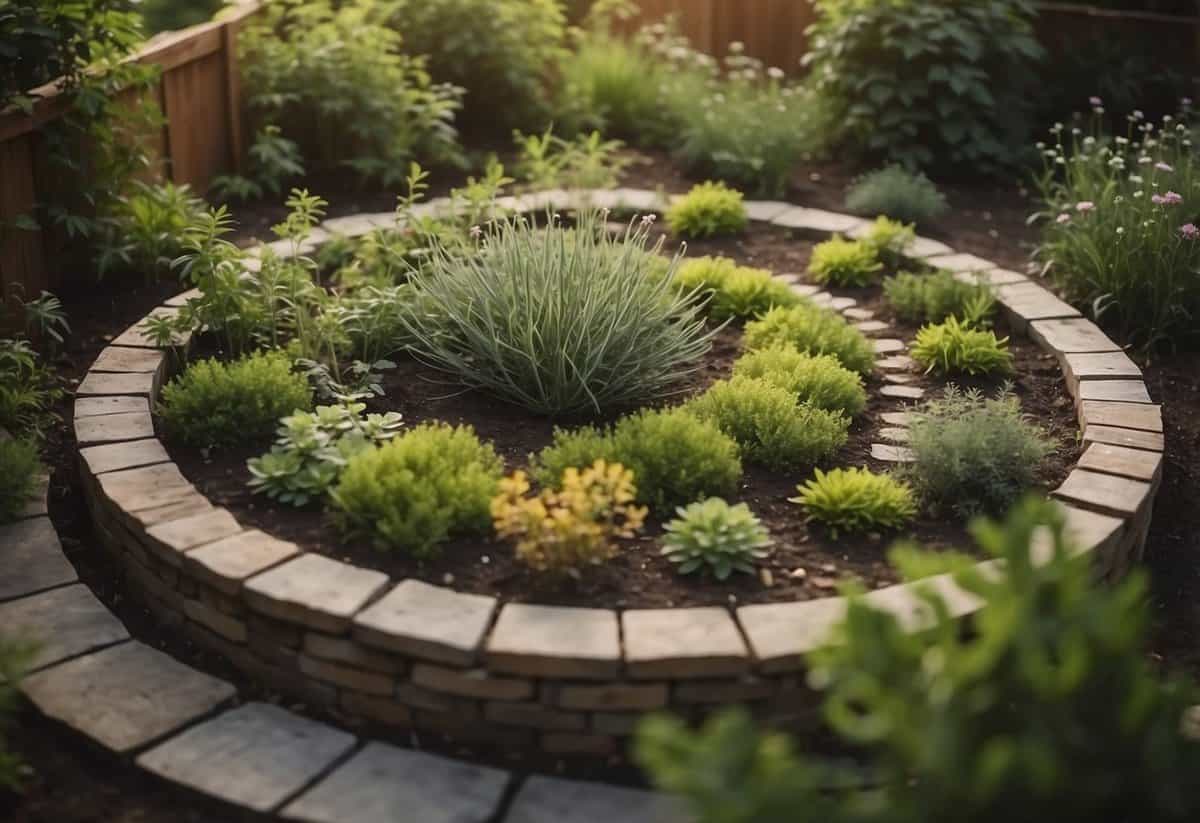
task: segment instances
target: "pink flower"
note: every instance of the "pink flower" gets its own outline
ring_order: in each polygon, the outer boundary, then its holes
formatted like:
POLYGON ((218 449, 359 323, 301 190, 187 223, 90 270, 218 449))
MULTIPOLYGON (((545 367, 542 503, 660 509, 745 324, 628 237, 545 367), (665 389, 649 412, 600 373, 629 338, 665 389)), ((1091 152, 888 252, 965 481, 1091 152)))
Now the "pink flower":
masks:
POLYGON ((1057 216, 1056 221, 1059 224, 1064 224, 1070 222, 1071 218, 1070 214, 1066 213, 1062 213, 1057 216))
POLYGON ((475 225, 470 228, 470 233, 471 237, 477 239, 482 235, 482 229, 479 225, 475 225))
POLYGON ((1092 96, 1089 98, 1089 102, 1092 107, 1099 107, 1103 105, 1102 99, 1098 96, 1092 96))
POLYGON ((1075 206, 1077 212, 1086 213, 1091 211, 1096 207, 1093 201, 1080 201, 1075 206))
POLYGON ((1160 161, 1155 164, 1154 168, 1160 171, 1167 172, 1172 172, 1174 171, 1173 167, 1164 162, 1160 161))
POLYGON ((1181 226, 1179 230, 1182 237, 1187 240, 1194 240, 1200 237, 1200 229, 1194 223, 1188 223, 1181 226))
POLYGON ((1151 199, 1154 204, 1161 205, 1177 205, 1183 202, 1182 196, 1177 193, 1172 191, 1168 191, 1163 195, 1154 194, 1151 199))

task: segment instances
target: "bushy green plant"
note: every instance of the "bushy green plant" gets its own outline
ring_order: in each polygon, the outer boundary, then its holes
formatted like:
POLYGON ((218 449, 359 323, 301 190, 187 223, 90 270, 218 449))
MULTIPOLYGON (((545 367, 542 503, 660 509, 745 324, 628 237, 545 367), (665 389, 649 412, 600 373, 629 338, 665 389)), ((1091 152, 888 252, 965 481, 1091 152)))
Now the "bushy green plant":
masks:
POLYGON ((748 217, 741 192, 728 187, 723 183, 710 181, 693 186, 688 193, 673 203, 665 215, 667 223, 672 232, 689 239, 715 237, 736 234, 744 230, 748 222, 748 217))
POLYGON ((177 30, 209 21, 225 4, 225 0, 139 0, 136 6, 144 21, 145 29, 148 34, 177 30))
POLYGON ((703 421, 684 409, 643 410, 623 418, 608 430, 588 426, 572 430, 556 429, 552 444, 541 451, 531 463, 534 477, 545 487, 558 483, 567 469, 591 466, 598 459, 619 463, 634 472, 638 500, 661 512, 708 496, 732 494, 742 473, 737 444, 714 425, 703 421))
POLYGON ((205 207, 204 201, 193 195, 187 185, 177 186, 169 182, 154 184, 133 180, 131 191, 113 202, 103 219, 106 229, 98 241, 97 270, 100 277, 115 269, 131 270, 142 274, 145 280, 152 281, 169 270, 171 263, 180 252, 183 238, 203 216, 205 207))
POLYGON ((824 694, 820 711, 841 746, 856 751, 855 763, 797 752, 784 734, 756 731, 747 711, 717 716, 698 732, 673 719, 656 719, 642 729, 636 750, 661 788, 683 796, 698 823, 865 823, 1137 820, 1183 823, 1200 815, 1200 789, 1193 778, 1200 767, 1200 739, 1194 734, 1197 688, 1188 676, 1166 675, 1144 652, 1150 616, 1143 574, 1115 585, 1097 584, 1090 557, 1077 557, 1058 510, 1044 501, 1029 500, 1013 510, 1002 525, 984 521, 971 529, 983 550, 1003 560, 1005 573, 963 572, 958 584, 984 603, 967 633, 953 604, 935 590, 922 590, 926 629, 915 632, 908 615, 875 607, 870 597, 852 599, 836 641, 807 660, 811 685, 824 694))
POLYGON ((981 282, 974 283, 962 282, 946 269, 927 273, 902 272, 885 280, 883 284, 884 295, 900 319, 912 323, 938 323, 950 317, 955 317, 972 327, 981 327, 987 324, 995 308, 995 300, 989 287, 981 282))
POLYGON ((883 215, 905 223, 928 224, 945 214, 949 207, 944 196, 925 174, 911 171, 900 165, 893 164, 865 174, 855 180, 848 190, 845 201, 847 209, 857 214, 868 216, 883 215))
POLYGON ((255 492, 294 506, 303 507, 313 500, 321 499, 337 480, 350 459, 360 452, 398 436, 402 425, 401 415, 394 412, 364 415, 366 405, 362 403, 345 403, 332 406, 319 406, 312 412, 298 412, 283 418, 280 423, 275 444, 268 453, 246 462, 251 478, 249 485, 255 492))
POLYGON ((5 523, 14 519, 26 508, 34 492, 35 480, 40 468, 37 444, 34 440, 27 438, 14 438, 0 434, 0 523, 5 523))
POLYGON ((368 537, 379 549, 405 551, 419 558, 435 556, 439 545, 453 535, 484 532, 491 524, 489 505, 498 490, 503 465, 492 446, 481 442, 471 427, 425 423, 379 447, 362 451, 349 460, 330 496, 338 523, 346 535, 368 537))
POLYGON ((623 144, 617 140, 605 140, 598 131, 582 134, 572 140, 556 137, 549 128, 540 135, 525 135, 518 131, 513 134, 520 154, 516 173, 533 189, 604 189, 616 186, 621 172, 630 164, 630 159, 620 154, 623 144))
POLYGON ((962 374, 971 375, 1006 374, 1012 371, 1012 353, 1007 349, 1008 338, 997 338, 994 332, 976 328, 951 316, 940 323, 923 326, 918 332, 910 350, 913 359, 926 367, 926 371, 946 375, 962 374))
POLYGON ((158 413, 168 437, 195 447, 215 447, 251 443, 270 436, 281 417, 312 408, 311 391, 304 377, 293 372, 290 360, 280 352, 254 354, 228 363, 210 359, 195 362, 163 388, 158 413))
POLYGON ((941 398, 928 402, 914 418, 910 427, 909 445, 915 461, 901 468, 902 474, 927 506, 936 509, 949 509, 961 515, 971 515, 981 512, 1000 514, 1035 484, 1040 464, 1053 447, 1044 430, 1022 415, 1018 398, 1004 390, 991 399, 974 390, 963 392, 951 385, 941 398))
POLYGON ((678 566, 679 574, 688 574, 698 571, 710 571, 717 580, 726 580, 733 572, 754 573, 754 561, 768 557, 772 541, 768 531, 745 503, 731 505, 721 498, 710 498, 677 509, 675 518, 664 525, 663 547, 661 553, 678 566))
POLYGON ((854 532, 901 528, 917 514, 917 508, 913 490, 905 483, 885 474, 875 474, 864 468, 853 467, 847 469, 839 468, 826 472, 816 468, 813 478, 798 486, 798 497, 790 499, 805 510, 808 520, 824 524, 835 538, 841 531, 854 532))
POLYGON ((279 195, 287 181, 303 175, 305 170, 300 147, 296 142, 283 136, 280 127, 269 123, 259 130, 247 153, 247 171, 245 175, 227 174, 215 176, 210 184, 209 198, 215 202, 260 198, 266 194, 279 195))
POLYGON ((800 351, 815 355, 828 354, 837 358, 845 368, 864 375, 870 373, 876 359, 873 344, 859 331, 834 312, 823 309, 806 302, 790 308, 777 307, 769 311, 759 319, 747 324, 744 336, 745 345, 751 350, 783 345, 791 346, 800 351))
POLYGON ((417 356, 468 386, 481 388, 539 413, 596 412, 643 402, 678 389, 680 379, 692 371, 711 344, 712 335, 693 300, 673 289, 673 270, 663 278, 649 277, 650 258, 647 254, 647 220, 615 238, 597 229, 598 215, 590 212, 580 215, 578 230, 565 228, 557 221, 539 229, 521 217, 493 222, 482 234, 481 249, 458 252, 436 246, 427 266, 411 274, 415 297, 428 309, 405 319, 417 356))
POLYGON ((703 420, 709 421, 735 440, 747 460, 774 469, 781 470, 813 465, 827 459, 846 443, 849 419, 841 414, 799 403, 796 395, 789 390, 755 378, 736 376, 727 381, 718 381, 701 395, 688 402, 685 408, 703 420))
POLYGON ((836 235, 814 247, 808 269, 809 274, 816 283, 837 287, 864 287, 872 284, 883 265, 874 246, 864 241, 848 240, 836 235))
POLYGON ((837 357, 830 355, 813 355, 801 352, 791 345, 779 345, 751 351, 738 358, 733 367, 733 376, 760 379, 789 392, 802 403, 821 409, 843 413, 849 417, 856 417, 866 408, 867 398, 861 375, 843 367, 837 357))
POLYGON ((869 230, 862 238, 862 242, 874 250, 879 260, 889 269, 893 269, 901 265, 906 259, 905 252, 916 237, 914 227, 891 219, 885 216, 879 216, 872 224, 869 230))
POLYGON ((789 307, 799 304, 803 300, 784 282, 774 277, 768 270, 739 266, 731 259, 720 257, 703 257, 686 260, 679 265, 675 281, 681 291, 696 292, 707 297, 705 308, 709 317, 717 323, 732 319, 752 319, 777 306, 789 307))
POLYGON ((16 437, 28 434, 40 436, 55 418, 50 410, 53 403, 61 394, 53 381, 53 376, 39 360, 37 353, 26 338, 0 338, 0 426, 16 437))
POLYGON ((831 140, 841 148, 869 158, 898 162, 911 167, 928 167, 934 163, 972 173, 991 172, 1010 167, 1020 155, 1028 130, 1036 67, 1044 52, 1032 33, 1033 5, 1025 0, 934 0, 918 3, 889 0, 817 0, 818 20, 809 28, 809 51, 802 62, 809 68, 812 87, 830 114, 831 140))

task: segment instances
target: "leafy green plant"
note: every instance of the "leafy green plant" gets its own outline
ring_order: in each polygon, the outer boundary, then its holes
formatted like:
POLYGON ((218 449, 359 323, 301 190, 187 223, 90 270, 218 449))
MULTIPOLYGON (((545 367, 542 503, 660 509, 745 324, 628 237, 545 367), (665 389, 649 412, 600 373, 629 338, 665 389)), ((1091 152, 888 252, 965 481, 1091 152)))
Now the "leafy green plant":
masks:
POLYGON ((837 357, 830 355, 813 355, 801 352, 791 345, 779 345, 750 351, 738 358, 733 365, 733 376, 759 379, 787 391, 804 404, 853 417, 863 413, 868 399, 861 375, 843 367, 837 357))
POLYGON ((836 468, 828 472, 816 469, 813 478, 798 486, 798 497, 790 499, 805 510, 808 520, 824 524, 835 538, 841 531, 852 532, 901 528, 917 514, 917 508, 913 490, 905 483, 885 474, 875 474, 864 468, 836 468))
POLYGON ((685 407, 688 411, 713 424, 736 442, 746 460, 778 470, 814 465, 827 459, 846 443, 849 420, 841 414, 799 403, 796 394, 765 381, 736 375, 728 381, 718 381, 702 394, 688 402, 685 407))
POLYGON ((38 439, 56 418, 50 409, 61 394, 51 372, 44 367, 31 343, 24 338, 0 338, 0 426, 15 436, 32 435, 38 439))
POLYGON ((204 201, 193 195, 187 185, 177 186, 169 182, 151 184, 133 180, 131 192, 114 203, 105 219, 107 230, 99 240, 97 270, 101 277, 116 267, 139 272, 149 283, 169 271, 172 262, 180 252, 184 236, 202 219, 205 207, 204 201))
POLYGON ((369 537, 380 550, 402 550, 422 559, 436 555, 439 544, 456 534, 480 533, 490 526, 489 505, 498 490, 503 465, 490 444, 482 443, 471 427, 426 423, 377 448, 362 451, 349 460, 337 485, 329 492, 337 520, 345 535, 369 537))
POLYGON ((256 353, 229 363, 208 359, 195 362, 163 388, 158 414, 168 436, 191 446, 204 447, 227 446, 253 442, 269 436, 283 416, 312 408, 311 391, 303 376, 293 372, 289 359, 280 353, 256 353))
POLYGON ((901 265, 905 260, 905 253, 909 246, 915 239, 914 227, 891 219, 885 216, 881 216, 876 219, 867 233, 863 236, 862 241, 874 250, 879 260, 889 269, 893 269, 901 265))
POLYGON ((967 325, 978 328, 987 325, 995 307, 995 300, 989 287, 981 282, 973 283, 962 282, 949 271, 939 270, 927 274, 902 272, 884 281, 883 288, 885 297, 900 318, 909 323, 938 323, 950 317, 956 317, 967 325))
POLYGON ((458 251, 437 246, 426 267, 411 273, 415 297, 427 310, 403 318, 418 357, 468 386, 481 388, 539 413, 598 412, 645 401, 678 390, 680 379, 693 371, 700 357, 709 349, 714 331, 707 330, 694 300, 673 290, 671 270, 665 278, 648 278, 647 221, 632 226, 618 239, 597 228, 598 214, 582 213, 576 231, 551 219, 549 227, 537 228, 521 217, 498 221, 475 233, 482 236, 480 251, 458 251))
POLYGON ((814 247, 808 269, 811 278, 819 284, 840 287, 866 287, 875 282, 877 273, 884 268, 876 247, 865 241, 848 240, 836 235, 814 247))
POLYGON ((768 557, 772 541, 768 531, 745 503, 732 505, 716 497, 676 509, 677 517, 664 525, 663 547, 661 553, 678 566, 679 574, 688 574, 703 570, 711 572, 717 580, 726 580, 733 572, 754 573, 754 561, 768 557))
POLYGON ((625 417, 607 431, 588 426, 572 430, 556 429, 552 444, 543 449, 531 462, 532 475, 545 487, 558 483, 567 469, 591 466, 598 459, 619 463, 632 471, 637 488, 637 500, 660 512, 709 496, 732 494, 742 473, 737 444, 713 425, 680 408, 662 410, 643 410, 625 417))
POLYGON ((748 222, 748 216, 743 201, 742 193, 728 187, 723 183, 710 181, 693 186, 688 193, 673 203, 665 215, 667 223, 673 233, 690 239, 715 237, 736 234, 744 230, 748 222))
POLYGON ((36 477, 41 469, 37 444, 32 438, 16 438, 0 436, 0 523, 6 523, 16 518, 25 508, 33 495, 36 477))
POLYGON ((766 270, 740 266, 730 259, 721 257, 701 257, 683 261, 678 268, 675 281, 680 291, 707 296, 705 307, 708 316, 717 323, 733 319, 752 319, 777 306, 785 307, 797 305, 803 300, 784 282, 774 277, 766 270))
POLYGON ((619 140, 605 140, 598 131, 582 134, 572 141, 555 136, 548 127, 541 135, 525 135, 518 131, 514 133, 514 140, 520 153, 516 171, 532 189, 564 188, 569 189, 602 189, 616 186, 621 172, 630 164, 630 159, 619 154, 624 145, 619 140))
POLYGON ((760 318, 747 324, 744 335, 744 343, 751 350, 783 345, 791 346, 799 351, 815 355, 828 354, 837 358, 844 367, 863 375, 870 373, 874 366, 875 356, 873 345, 861 332, 835 313, 805 302, 790 308, 779 307, 773 308, 760 318))
POLYGON ((1010 168, 1020 156, 1029 128, 1036 68, 1044 53, 1033 34, 1034 7, 1028 0, 936 0, 920 3, 885 0, 817 0, 818 20, 808 29, 809 51, 802 60, 810 73, 812 89, 830 113, 831 142, 852 153, 919 168, 937 164, 971 173, 991 173, 1010 168))
POLYGON ((910 350, 913 359, 926 367, 926 371, 943 375, 964 374, 968 375, 1005 374, 1012 372, 1012 355, 1007 346, 1008 338, 997 338, 994 332, 973 327, 952 316, 939 323, 923 326, 918 332, 910 350))
POLYGON ((960 515, 1003 512, 1036 483, 1039 465, 1054 446, 1044 430, 1022 415, 1018 398, 1004 390, 992 398, 985 397, 977 390, 961 391, 951 385, 941 398, 930 401, 915 415, 910 428, 909 446, 915 461, 901 468, 901 474, 927 506, 936 509, 949 509, 960 515))
POLYGON ((299 508, 323 497, 352 457, 360 452, 398 436, 403 423, 399 413, 363 415, 367 406, 362 403, 343 403, 338 405, 316 407, 313 412, 297 412, 280 420, 275 446, 267 453, 246 463, 252 477, 248 485, 256 492, 299 508))
POLYGON ((145 29, 148 34, 181 29, 211 20, 216 12, 226 5, 226 0, 140 0, 136 5, 144 21, 145 29))
POLYGON ((928 224, 945 214, 949 207, 943 194, 924 174, 911 171, 900 165, 892 164, 865 174, 855 180, 848 190, 845 201, 846 208, 854 213, 869 216, 883 215, 904 223, 919 224, 928 224))
POLYGON ((303 175, 305 170, 300 148, 296 142, 282 136, 281 129, 275 125, 267 124, 259 130, 248 151, 248 169, 246 175, 219 175, 213 178, 209 193, 210 197, 217 200, 245 200, 259 198, 266 194, 279 195, 286 181, 303 175))

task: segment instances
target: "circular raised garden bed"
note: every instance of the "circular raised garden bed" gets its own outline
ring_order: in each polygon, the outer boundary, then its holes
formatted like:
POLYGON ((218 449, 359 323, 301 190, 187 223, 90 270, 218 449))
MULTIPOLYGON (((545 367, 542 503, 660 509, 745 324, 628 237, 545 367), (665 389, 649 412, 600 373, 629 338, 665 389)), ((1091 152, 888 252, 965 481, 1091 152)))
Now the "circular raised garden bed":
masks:
MULTIPOLYGON (((868 583, 868 600, 918 626, 924 614, 915 586, 935 586, 964 618, 978 605, 946 575, 894 586, 877 540, 831 540, 802 526, 793 506, 781 502, 799 478, 749 472, 743 494, 780 540, 765 576, 717 586, 678 583, 650 542, 578 586, 540 593, 492 547, 451 544, 440 560, 422 565, 330 545, 319 515, 278 515, 273 507, 248 503, 243 483, 223 480, 245 453, 208 461, 181 454, 177 463, 156 438, 150 407, 174 359, 151 343, 138 324, 123 333, 99 357, 79 389, 75 421, 89 500, 99 531, 149 605, 164 618, 282 691, 382 723, 428 729, 457 738, 568 753, 611 754, 646 712, 669 709, 693 716, 717 704, 752 703, 769 722, 804 725, 816 707, 801 678, 804 654, 823 643, 846 605, 834 592, 834 577, 851 575, 868 583)), ((991 282, 1014 338, 1019 394, 1037 420, 1063 436, 1072 413, 1081 430, 1082 456, 1069 448, 1047 472, 1082 550, 1094 554, 1101 574, 1121 574, 1140 554, 1161 469, 1162 425, 1135 365, 1096 326, 1027 277, 919 237, 906 254, 940 268, 991 282)), ((783 275, 795 289, 861 323, 880 357, 868 410, 853 430, 842 462, 902 461, 899 413, 929 385, 902 356, 907 345, 880 322, 870 294, 835 297, 783 275)), ((755 227, 739 248, 705 247, 775 270, 800 267, 805 248, 778 238, 865 232, 861 219, 777 202, 746 203, 755 227)), ((511 408, 470 398, 439 401, 420 391, 408 393, 403 410, 409 423, 428 417, 471 422, 515 462, 550 439, 550 424, 514 426, 511 408)), ((566 210, 577 204, 645 211, 661 207, 654 192, 621 189, 590 192, 547 192, 503 201, 517 211, 566 210)), ((316 245, 333 233, 355 235, 395 220, 391 213, 329 220, 310 242, 316 245)), ((732 331, 718 341, 699 385, 724 375, 737 336, 732 331)), ((963 531, 929 520, 917 523, 915 535, 935 545, 953 546, 963 531)), ((173 312, 187 300, 185 293, 155 311, 173 312)))

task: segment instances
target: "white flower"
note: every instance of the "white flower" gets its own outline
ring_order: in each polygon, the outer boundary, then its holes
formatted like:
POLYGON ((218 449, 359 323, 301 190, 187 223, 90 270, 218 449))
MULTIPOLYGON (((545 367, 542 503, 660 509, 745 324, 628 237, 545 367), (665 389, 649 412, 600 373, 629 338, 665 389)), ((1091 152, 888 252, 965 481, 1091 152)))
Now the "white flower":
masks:
POLYGON ((1130 182, 1139 185, 1143 183, 1143 177, 1139 175, 1130 175, 1128 179, 1130 182))
POLYGON ((782 79, 785 75, 784 71, 778 67, 773 66, 767 69, 767 75, 772 79, 778 80, 782 79))
POLYGON ((1125 231, 1124 227, 1118 227, 1116 230, 1116 234, 1119 235, 1123 235, 1125 231))
POLYGON ((1128 138, 1121 136, 1115 138, 1116 144, 1120 146, 1128 145, 1129 141, 1128 138))
POLYGON ((1144 195, 1144 191, 1138 190, 1133 193, 1132 197, 1136 199, 1141 199, 1144 195))

